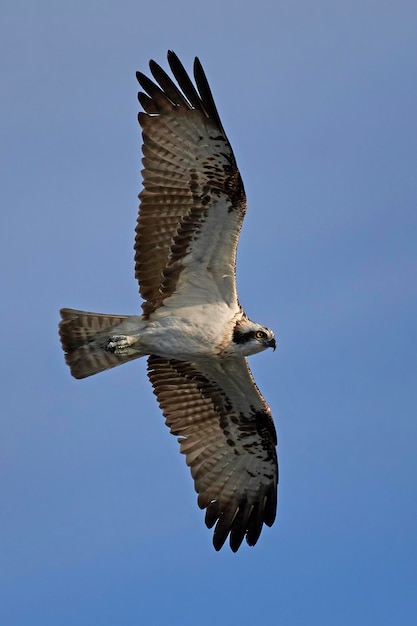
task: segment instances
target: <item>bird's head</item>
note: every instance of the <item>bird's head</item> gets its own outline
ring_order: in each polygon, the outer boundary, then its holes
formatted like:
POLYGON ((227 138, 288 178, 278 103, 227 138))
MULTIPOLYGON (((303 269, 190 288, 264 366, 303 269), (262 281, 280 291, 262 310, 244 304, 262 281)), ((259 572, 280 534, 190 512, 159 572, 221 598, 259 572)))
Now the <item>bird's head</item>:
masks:
POLYGON ((243 318, 234 325, 232 340, 233 353, 246 356, 260 352, 268 348, 276 349, 276 341, 273 332, 269 329, 246 318, 243 318))

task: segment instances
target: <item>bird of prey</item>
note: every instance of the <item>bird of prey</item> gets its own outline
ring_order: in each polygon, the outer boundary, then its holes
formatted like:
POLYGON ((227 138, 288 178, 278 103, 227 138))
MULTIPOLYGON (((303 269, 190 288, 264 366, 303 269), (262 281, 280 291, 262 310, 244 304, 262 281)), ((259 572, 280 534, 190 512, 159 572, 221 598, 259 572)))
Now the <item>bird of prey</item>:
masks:
POLYGON ((246 209, 245 191, 233 152, 222 125, 206 76, 198 59, 194 61, 195 86, 177 56, 170 50, 167 58, 175 81, 153 60, 149 65, 153 80, 137 71, 137 79, 143 90, 138 97, 143 110, 138 117, 143 133, 143 181, 135 242, 135 273, 143 300, 142 315, 129 316, 100 314, 65 308, 61 310, 60 337, 66 360, 74 377, 80 379, 148 354, 148 375, 168 426, 178 440, 193 478, 200 508, 206 510, 205 521, 208 528, 214 527, 213 544, 218 551, 228 538, 232 550, 236 553, 244 538, 251 547, 257 542, 264 524, 271 526, 276 517, 278 473, 276 433, 270 410, 254 381, 245 357, 276 346, 273 331, 248 319, 238 301, 235 276, 236 249, 246 209))

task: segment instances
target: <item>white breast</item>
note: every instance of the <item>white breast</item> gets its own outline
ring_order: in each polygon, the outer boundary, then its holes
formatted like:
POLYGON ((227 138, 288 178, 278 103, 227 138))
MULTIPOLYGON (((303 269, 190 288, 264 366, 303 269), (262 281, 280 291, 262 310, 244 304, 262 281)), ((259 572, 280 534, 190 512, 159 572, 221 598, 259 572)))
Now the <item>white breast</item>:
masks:
MULTIPOLYGON (((207 356, 213 356, 218 354, 218 347, 224 339, 225 334, 231 333, 235 313, 223 301, 213 304, 184 305, 174 310, 169 306, 162 306, 154 313, 143 332, 141 339, 148 352, 169 358, 174 358, 180 360, 191 360, 207 356)), ((169 298, 171 305, 173 299, 169 298)))

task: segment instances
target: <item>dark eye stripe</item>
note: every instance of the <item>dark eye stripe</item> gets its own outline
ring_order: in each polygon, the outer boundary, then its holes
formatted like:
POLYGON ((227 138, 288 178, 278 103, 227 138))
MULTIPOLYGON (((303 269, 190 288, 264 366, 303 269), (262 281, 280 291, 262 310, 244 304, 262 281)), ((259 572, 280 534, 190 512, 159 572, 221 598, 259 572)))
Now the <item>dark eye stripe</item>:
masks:
POLYGON ((233 342, 235 343, 242 344, 246 343, 252 339, 259 339, 264 338, 268 335, 263 331, 259 331, 261 330, 256 331, 252 330, 252 331, 243 332, 235 329, 233 335, 233 342))
POLYGON ((233 342, 240 344, 242 344, 247 342, 255 336, 254 331, 244 332, 238 331, 240 330, 235 329, 233 333, 233 342))

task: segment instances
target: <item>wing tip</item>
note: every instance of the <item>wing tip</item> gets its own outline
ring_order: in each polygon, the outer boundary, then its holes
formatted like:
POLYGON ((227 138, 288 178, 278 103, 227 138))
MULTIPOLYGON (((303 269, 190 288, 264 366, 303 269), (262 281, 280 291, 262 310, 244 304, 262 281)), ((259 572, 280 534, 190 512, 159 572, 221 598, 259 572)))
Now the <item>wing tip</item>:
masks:
MULTIPOLYGON (((229 537, 229 546, 235 554, 239 549, 245 539, 248 546, 253 547, 258 541, 262 531, 264 524, 269 527, 273 526, 276 516, 276 504, 277 500, 274 494, 270 492, 269 496, 264 496, 263 501, 250 505, 248 501, 242 503, 236 507, 226 507, 222 508, 219 501, 213 501, 206 507, 205 524, 210 529, 215 525, 212 541, 214 547, 216 551, 220 551, 229 537)), ((201 509, 203 502, 199 497, 198 503, 201 509)))

